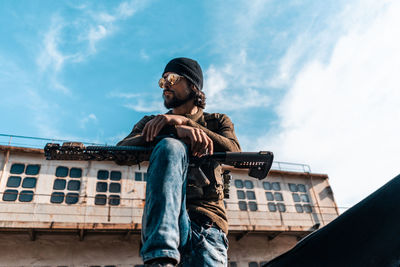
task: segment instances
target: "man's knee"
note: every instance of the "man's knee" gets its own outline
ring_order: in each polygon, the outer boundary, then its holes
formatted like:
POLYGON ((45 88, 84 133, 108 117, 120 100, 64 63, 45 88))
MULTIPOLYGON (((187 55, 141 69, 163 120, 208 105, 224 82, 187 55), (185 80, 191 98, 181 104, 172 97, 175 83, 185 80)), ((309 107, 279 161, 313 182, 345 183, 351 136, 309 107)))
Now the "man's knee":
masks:
POLYGON ((187 158, 187 148, 186 146, 181 140, 173 138, 165 138, 158 142, 153 151, 152 156, 152 157, 157 156, 162 156, 164 159, 173 158, 176 160, 183 157, 187 158))

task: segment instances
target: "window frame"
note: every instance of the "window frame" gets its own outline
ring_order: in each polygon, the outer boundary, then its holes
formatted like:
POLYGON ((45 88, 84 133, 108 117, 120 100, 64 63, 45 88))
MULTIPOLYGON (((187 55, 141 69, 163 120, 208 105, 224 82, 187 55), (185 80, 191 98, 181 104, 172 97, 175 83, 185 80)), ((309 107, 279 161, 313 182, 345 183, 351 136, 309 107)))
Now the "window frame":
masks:
POLYGON ((10 168, 8 171, 8 175, 3 194, 2 200, 8 202, 20 202, 24 203, 29 202, 33 202, 35 196, 37 184, 39 177, 41 166, 41 164, 37 163, 32 163, 12 162, 10 168), (10 195, 16 196, 11 198, 10 199, 10 195))

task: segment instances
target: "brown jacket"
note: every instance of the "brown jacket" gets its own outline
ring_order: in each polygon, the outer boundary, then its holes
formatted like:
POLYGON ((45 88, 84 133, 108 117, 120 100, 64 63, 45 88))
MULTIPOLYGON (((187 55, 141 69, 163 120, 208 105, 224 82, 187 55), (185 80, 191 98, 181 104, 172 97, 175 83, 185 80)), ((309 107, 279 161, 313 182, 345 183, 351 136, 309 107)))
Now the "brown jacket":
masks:
MULTIPOLYGON (((205 215, 210 218, 226 233, 228 232, 228 224, 223 199, 223 183, 221 166, 215 163, 211 163, 207 166, 201 166, 204 172, 211 183, 207 186, 200 188, 189 182, 187 189, 187 208, 190 214, 199 213, 205 215)), ((213 141, 215 152, 224 152, 228 151, 235 152, 240 151, 240 146, 236 136, 235 136, 233 124, 227 115, 216 113, 204 113, 201 108, 195 115, 184 115, 189 119, 188 126, 199 128, 203 130, 213 141)), ((147 122, 156 117, 152 115, 143 117, 133 128, 132 132, 124 139, 117 144, 119 146, 145 145, 146 143, 141 135, 143 129, 147 122)), ((160 134, 174 133, 175 127, 165 127, 160 134)))

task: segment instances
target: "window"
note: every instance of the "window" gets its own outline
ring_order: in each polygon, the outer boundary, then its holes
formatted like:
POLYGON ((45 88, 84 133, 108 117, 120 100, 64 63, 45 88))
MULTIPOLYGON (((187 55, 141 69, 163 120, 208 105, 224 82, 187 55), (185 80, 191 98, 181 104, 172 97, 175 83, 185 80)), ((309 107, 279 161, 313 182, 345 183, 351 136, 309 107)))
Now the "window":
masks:
POLYGON ((19 187, 21 183, 21 177, 17 176, 10 176, 7 182, 7 187, 19 187))
POLYGON ((280 183, 278 182, 263 182, 263 187, 265 190, 269 190, 270 192, 270 190, 279 191, 281 190, 280 183))
POLYGON ((121 179, 121 172, 119 171, 111 171, 110 178, 112 181, 120 181, 121 179))
MULTIPOLYGON (((120 171, 99 170, 97 176, 98 180, 96 186, 95 205, 106 205, 108 200, 108 205, 120 205, 121 181, 122 175, 120 171)), ((142 173, 138 172, 135 172, 135 180, 139 179, 139 173, 142 179, 142 173)))
POLYGON ((37 179, 33 177, 27 177, 23 180, 22 185, 22 187, 25 188, 34 188, 36 187, 36 183, 37 179))
POLYGON ((280 191, 281 190, 280 183, 278 182, 273 182, 272 185, 272 189, 276 191, 280 191))
POLYGON ((99 170, 98 173, 97 177, 99 181, 100 180, 107 180, 109 175, 109 172, 106 170, 99 170))
POLYGON ((81 178, 82 174, 82 169, 78 168, 71 168, 70 171, 70 177, 73 178, 81 178))
POLYGON ((68 184, 67 189, 73 191, 79 191, 81 183, 81 181, 77 180, 71 180, 67 182, 69 183, 68 184))
POLYGON ((301 194, 300 197, 302 202, 310 202, 309 198, 307 194, 301 194))
POLYGON ((243 188, 244 187, 243 182, 242 180, 235 180, 235 187, 238 188, 243 188))
POLYGON ((254 187, 253 182, 248 180, 245 180, 244 182, 245 188, 249 189, 253 189, 254 187))
POLYGON ((78 202, 79 198, 79 194, 77 193, 68 193, 66 196, 65 200, 66 204, 76 204, 78 202))
POLYGON ((298 190, 297 186, 298 185, 289 183, 289 190, 292 192, 297 192, 298 190))
POLYGON ((274 195, 270 192, 264 192, 266 193, 266 197, 268 201, 274 201, 274 195))
POLYGON ((235 262, 228 262, 228 266, 231 267, 237 267, 237 263, 235 262))
POLYGON ((95 204, 98 205, 105 205, 107 201, 107 195, 101 194, 96 194, 95 200, 95 204))
POLYGON ((238 199, 246 199, 245 192, 242 190, 238 190, 237 193, 238 199))
POLYGON ((64 200, 64 192, 53 192, 50 199, 51 203, 62 203, 64 200))
POLYGON ((240 201, 238 202, 239 208, 241 211, 247 211, 247 202, 243 201, 240 201))
POLYGON ((33 191, 27 190, 24 190, 20 191, 20 192, 18 200, 21 202, 29 202, 33 200, 33 191))
POLYGON ((275 192, 274 195, 275 200, 278 201, 283 201, 283 197, 281 193, 277 192, 275 192))
POLYGON ((33 199, 38 177, 40 170, 40 165, 32 164, 27 164, 27 165, 20 163, 13 163, 10 169, 10 175, 7 181, 5 190, 3 194, 3 201, 12 201, 27 202, 31 202, 33 199))
POLYGON ((147 179, 147 172, 140 172, 136 171, 135 174, 135 181, 146 181, 147 179))
POLYGON ((285 204, 281 203, 277 203, 278 210, 281 212, 286 212, 286 208, 285 204))
POLYGON ((18 191, 16 190, 8 190, 10 189, 6 190, 5 191, 3 195, 3 200, 6 201, 14 201, 16 200, 18 195, 18 191))
POLYGON ((267 204, 268 206, 269 211, 274 212, 276 212, 277 211, 276 204, 272 202, 270 202, 267 204))
POLYGON ((36 175, 38 174, 40 169, 40 165, 28 165, 26 169, 26 172, 24 172, 28 175, 36 175))
POLYGON ((21 174, 23 173, 25 169, 25 165, 23 164, 14 164, 11 166, 10 173, 13 174, 21 174))
POLYGON ((79 199, 79 193, 81 186, 82 169, 74 167, 70 168, 63 166, 58 166, 56 169, 54 182, 53 185, 53 191, 50 198, 50 202, 57 204, 63 203, 68 204, 74 204, 78 203, 79 199))
POLYGON ((295 208, 298 213, 303 213, 304 211, 302 205, 298 204, 295 204, 295 208))
POLYGON ((53 189, 58 190, 64 190, 66 186, 66 180, 62 179, 55 179, 53 186, 53 189))
POLYGON ((248 204, 249 210, 252 211, 257 211, 258 209, 257 203, 253 201, 249 201, 248 204))
POLYGON ((284 203, 284 199, 282 193, 280 192, 276 192, 281 190, 281 187, 279 182, 263 182, 263 187, 265 190, 265 195, 266 197, 268 210, 271 212, 278 212, 276 211, 282 212, 286 212, 286 207, 284 203))
POLYGON ((59 166, 58 168, 57 166, 56 173, 56 177, 67 177, 68 175, 69 169, 67 167, 63 167, 59 166))
POLYGON ((247 266, 252 267, 259 267, 258 263, 256 262, 249 262, 249 265, 247 266))
POLYGON ((246 191, 246 195, 247 199, 251 200, 255 200, 256 198, 254 191, 246 191))
POLYGON ((309 203, 311 202, 305 185, 303 184, 295 184, 289 183, 289 189, 292 193, 292 197, 294 202, 295 202, 295 208, 296 212, 301 213, 305 212, 308 213, 312 213, 312 207, 309 203))
POLYGON ((237 179, 233 182, 235 183, 235 187, 239 189, 236 190, 237 194, 237 198, 242 201, 237 202, 239 206, 239 210, 244 211, 248 210, 253 211, 257 211, 258 207, 256 201, 256 196, 255 194, 253 181, 247 180, 241 180, 237 179), (245 201, 247 200, 254 200, 252 201, 245 201))
POLYGON ((305 205, 304 203, 303 208, 306 213, 311 213, 312 211, 312 209, 310 205, 306 204, 305 205))

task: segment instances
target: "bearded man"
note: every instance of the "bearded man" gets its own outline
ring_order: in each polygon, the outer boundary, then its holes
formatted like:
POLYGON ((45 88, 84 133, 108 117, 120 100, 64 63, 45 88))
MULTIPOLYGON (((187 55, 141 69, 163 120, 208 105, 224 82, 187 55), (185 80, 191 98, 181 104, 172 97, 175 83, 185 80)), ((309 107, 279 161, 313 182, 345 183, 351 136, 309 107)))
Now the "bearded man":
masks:
POLYGON ((229 151, 234 152, 240 151, 240 146, 234 132, 234 126, 226 114, 202 112, 206 104, 203 90, 203 77, 201 68, 197 61, 187 58, 174 58, 166 66, 159 81, 159 85, 163 90, 164 105, 169 111, 165 114, 146 116, 139 121, 128 136, 116 145, 122 146, 145 145, 154 145, 149 162, 146 190, 146 198, 142 221, 142 247, 140 253, 146 266, 210 266, 227 266, 228 232, 228 223, 224 203, 222 170, 220 165, 216 162, 208 162, 202 165, 201 169, 210 183, 200 185, 196 180, 199 172, 193 172, 189 165, 191 157, 200 157, 208 153, 229 151))

